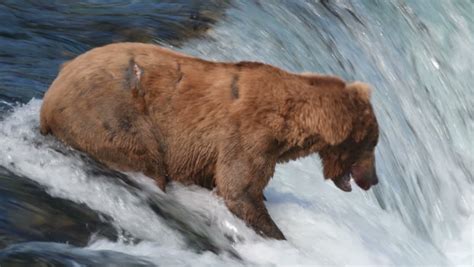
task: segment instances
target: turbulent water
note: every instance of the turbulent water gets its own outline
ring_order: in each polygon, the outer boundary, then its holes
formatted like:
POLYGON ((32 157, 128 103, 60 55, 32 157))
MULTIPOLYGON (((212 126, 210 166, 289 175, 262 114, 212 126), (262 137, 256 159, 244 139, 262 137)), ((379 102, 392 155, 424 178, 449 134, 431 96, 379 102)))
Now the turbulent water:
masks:
POLYGON ((62 4, 58 1, 3 1, 0 5, 0 130, 0 264, 52 264, 72 266, 155 266, 326 265, 473 265, 474 243, 473 229, 474 97, 474 4, 467 0, 445 1, 303 1, 184 1, 134 2, 118 1, 88 1, 81 4, 62 4), (337 75, 349 80, 362 80, 374 85, 372 101, 382 131, 376 155, 380 184, 368 193, 358 189, 346 194, 323 180, 319 159, 315 156, 279 166, 265 193, 270 213, 287 237, 287 242, 262 239, 228 211, 221 200, 207 190, 173 184, 164 195, 143 175, 131 173, 123 174, 104 169, 83 155, 38 132, 38 117, 42 95, 55 76, 60 63, 98 45, 125 40, 157 43, 204 58, 216 60, 254 60, 266 62, 294 72, 310 71, 337 75))

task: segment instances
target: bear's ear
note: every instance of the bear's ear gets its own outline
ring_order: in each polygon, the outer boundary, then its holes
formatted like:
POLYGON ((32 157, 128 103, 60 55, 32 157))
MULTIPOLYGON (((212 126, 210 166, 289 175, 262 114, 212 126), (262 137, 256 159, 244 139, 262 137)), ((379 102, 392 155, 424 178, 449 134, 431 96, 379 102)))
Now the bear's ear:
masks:
POLYGON ((355 93, 359 98, 366 102, 370 102, 372 88, 368 84, 358 81, 355 82, 351 83, 346 86, 347 90, 348 90, 355 93))

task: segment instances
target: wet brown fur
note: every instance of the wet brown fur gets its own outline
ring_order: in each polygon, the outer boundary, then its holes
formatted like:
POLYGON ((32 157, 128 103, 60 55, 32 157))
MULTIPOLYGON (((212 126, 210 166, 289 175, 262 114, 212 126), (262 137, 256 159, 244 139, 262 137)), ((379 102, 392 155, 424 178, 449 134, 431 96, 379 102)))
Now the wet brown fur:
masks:
POLYGON ((303 157, 316 152, 321 154, 325 178, 335 178, 345 174, 354 163, 363 162, 366 169, 374 168, 373 152, 378 136, 377 123, 363 84, 349 85, 339 78, 312 74, 293 74, 269 65, 253 62, 228 63, 207 61, 182 54, 155 45, 132 43, 120 43, 97 48, 79 56, 64 66, 46 94, 41 111, 41 134, 51 133, 66 143, 88 154, 112 168, 125 171, 139 171, 155 179, 164 191, 168 179, 187 184, 196 184, 209 188, 217 187, 217 191, 231 211, 263 235, 279 239, 285 238, 268 214, 263 201, 263 190, 273 175, 276 164, 303 157), (363 150, 369 155, 361 158, 363 150))

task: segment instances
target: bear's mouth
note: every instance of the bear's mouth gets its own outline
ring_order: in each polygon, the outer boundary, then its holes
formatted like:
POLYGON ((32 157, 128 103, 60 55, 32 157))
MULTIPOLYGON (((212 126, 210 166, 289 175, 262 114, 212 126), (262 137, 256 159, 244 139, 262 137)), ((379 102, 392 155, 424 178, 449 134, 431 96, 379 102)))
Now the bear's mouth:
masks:
POLYGON ((353 165, 350 171, 343 175, 332 180, 336 186, 343 191, 348 192, 352 192, 351 180, 354 180, 357 185, 362 189, 366 191, 370 189, 372 185, 376 185, 378 182, 376 176, 372 177, 368 177, 360 166, 353 165))
POLYGON ((340 189, 343 191, 347 192, 351 192, 352 191, 351 180, 351 174, 349 173, 347 173, 342 176, 333 179, 334 184, 340 189))

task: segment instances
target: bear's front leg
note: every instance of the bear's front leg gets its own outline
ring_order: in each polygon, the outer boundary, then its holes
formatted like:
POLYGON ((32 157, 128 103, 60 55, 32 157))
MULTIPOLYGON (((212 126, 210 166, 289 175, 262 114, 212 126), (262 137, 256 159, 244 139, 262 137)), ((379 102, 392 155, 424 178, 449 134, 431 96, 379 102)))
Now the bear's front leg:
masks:
POLYGON ((220 157, 217 164, 216 171, 216 180, 217 192, 224 200, 230 211, 243 220, 259 234, 264 236, 281 240, 286 238, 271 218, 264 204, 263 190, 271 177, 276 163, 254 155, 236 155, 233 153, 227 153, 225 157, 220 157))
POLYGON ((278 227, 271 218, 262 200, 257 200, 252 197, 248 196, 242 196, 234 199, 230 198, 224 198, 226 204, 230 211, 243 220, 250 226, 259 234, 268 237, 280 240, 285 240, 286 238, 278 227))

